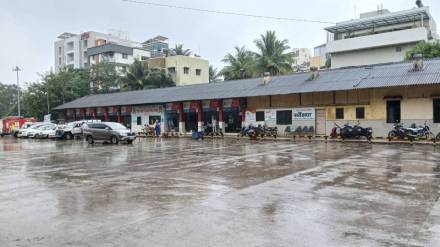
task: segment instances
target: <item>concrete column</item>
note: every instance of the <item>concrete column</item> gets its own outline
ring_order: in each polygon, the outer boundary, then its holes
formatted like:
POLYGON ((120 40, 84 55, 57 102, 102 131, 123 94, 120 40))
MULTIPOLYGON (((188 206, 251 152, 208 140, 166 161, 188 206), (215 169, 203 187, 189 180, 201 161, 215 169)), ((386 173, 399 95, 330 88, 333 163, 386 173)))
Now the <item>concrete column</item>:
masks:
POLYGON ((200 101, 198 102, 197 111, 197 116, 198 132, 203 131, 203 109, 202 102, 200 101))
POLYGON ((180 102, 178 107, 179 123, 179 132, 180 134, 184 134, 186 133, 185 124, 185 117, 183 108, 183 104, 184 103, 180 102))
POLYGON ((225 122, 224 118, 223 101, 221 100, 219 100, 218 115, 218 117, 219 129, 223 132, 221 133, 225 133, 225 122))

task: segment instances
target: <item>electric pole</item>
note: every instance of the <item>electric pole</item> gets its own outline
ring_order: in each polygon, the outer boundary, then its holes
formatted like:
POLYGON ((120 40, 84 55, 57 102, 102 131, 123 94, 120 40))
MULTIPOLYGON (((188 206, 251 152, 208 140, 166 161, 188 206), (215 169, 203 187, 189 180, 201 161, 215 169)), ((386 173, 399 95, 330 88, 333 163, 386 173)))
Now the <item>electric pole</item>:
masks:
POLYGON ((13 71, 15 71, 17 76, 17 95, 18 111, 18 117, 21 117, 20 100, 20 93, 19 76, 19 71, 21 71, 21 70, 17 65, 14 69, 13 67, 13 71))

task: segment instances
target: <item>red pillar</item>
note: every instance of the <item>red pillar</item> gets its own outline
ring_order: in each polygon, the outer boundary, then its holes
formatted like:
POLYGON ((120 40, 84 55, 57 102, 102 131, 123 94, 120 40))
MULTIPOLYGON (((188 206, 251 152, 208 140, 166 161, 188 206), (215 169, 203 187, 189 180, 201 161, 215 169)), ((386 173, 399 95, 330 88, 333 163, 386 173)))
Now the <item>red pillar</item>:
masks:
POLYGON ((104 118, 107 123, 109 120, 109 116, 108 107, 104 107, 103 110, 104 108, 104 118))
POLYGON ((97 109, 96 111, 96 108, 92 108, 92 115, 93 119, 96 119, 97 114, 96 113, 97 109))
POLYGON ((75 109, 73 109, 73 120, 76 121, 76 116, 77 110, 75 109))
POLYGON ((181 122, 185 122, 185 117, 183 108, 183 104, 184 103, 181 102, 177 103, 178 105, 179 122, 179 123, 181 122))
POLYGON ((122 107, 118 107, 117 110, 117 119, 118 123, 122 123, 121 108, 122 107))
POLYGON ((80 113, 83 120, 85 119, 85 109, 80 109, 80 113))

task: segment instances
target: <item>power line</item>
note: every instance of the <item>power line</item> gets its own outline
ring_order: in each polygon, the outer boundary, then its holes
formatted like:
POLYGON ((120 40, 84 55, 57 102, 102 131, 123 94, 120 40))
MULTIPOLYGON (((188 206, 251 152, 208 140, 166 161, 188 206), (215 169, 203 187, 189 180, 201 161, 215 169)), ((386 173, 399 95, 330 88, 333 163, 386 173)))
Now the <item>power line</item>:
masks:
POLYGON ((329 24, 335 24, 335 22, 326 21, 320 20, 307 19, 297 18, 277 17, 273 16, 268 16, 252 14, 236 12, 225 11, 217 10, 204 9, 189 7, 175 5, 165 4, 153 2, 147 2, 135 0, 122 0, 120 1, 138 4, 148 5, 158 7, 162 7, 178 9, 201 12, 218 14, 238 16, 257 18, 268 19, 282 21, 306 22, 312 23, 329 24))

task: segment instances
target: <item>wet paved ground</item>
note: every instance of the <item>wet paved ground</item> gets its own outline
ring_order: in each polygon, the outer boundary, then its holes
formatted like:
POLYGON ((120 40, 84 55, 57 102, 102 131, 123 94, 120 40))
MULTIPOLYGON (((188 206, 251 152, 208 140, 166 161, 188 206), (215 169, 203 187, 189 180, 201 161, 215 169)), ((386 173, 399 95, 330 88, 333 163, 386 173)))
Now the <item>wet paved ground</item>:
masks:
POLYGON ((207 140, 200 142, 189 140, 142 140, 131 146, 89 145, 81 142, 18 140, 6 138, 0 140, 0 246, 238 246, 438 246, 440 239, 440 206, 439 202, 440 168, 440 148, 431 146, 381 145, 332 143, 250 142, 246 140, 207 140))

